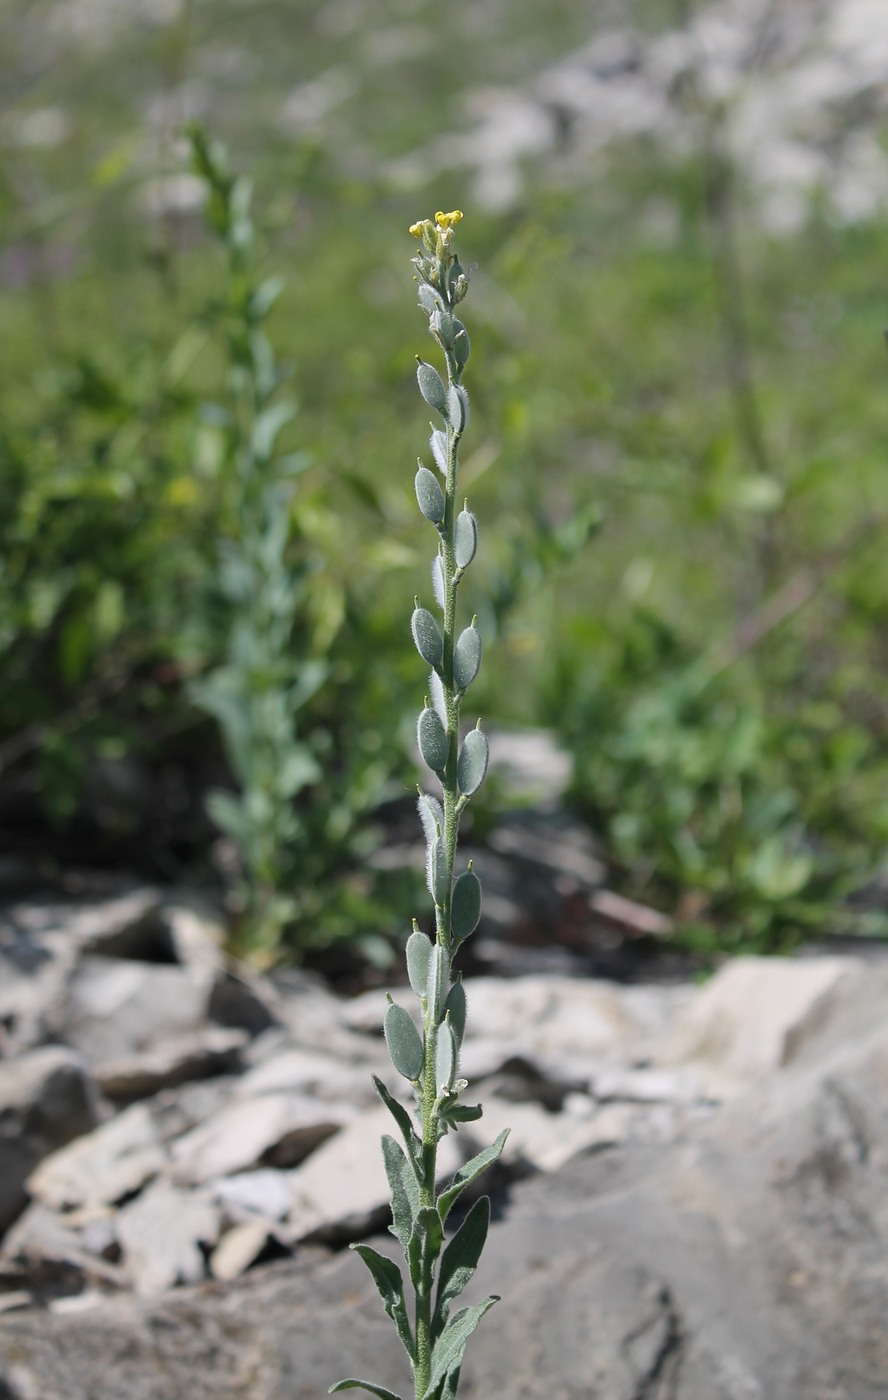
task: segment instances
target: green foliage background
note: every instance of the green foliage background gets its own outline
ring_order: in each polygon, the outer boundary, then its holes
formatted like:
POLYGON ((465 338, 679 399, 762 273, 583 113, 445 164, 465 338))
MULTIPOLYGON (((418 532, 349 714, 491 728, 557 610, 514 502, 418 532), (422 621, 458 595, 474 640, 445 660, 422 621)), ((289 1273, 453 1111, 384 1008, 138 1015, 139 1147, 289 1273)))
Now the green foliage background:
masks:
MULTIPOLYGON (((216 728, 189 700, 189 685, 221 662, 226 638, 215 577, 218 538, 232 530, 223 429, 206 407, 223 397, 225 369, 215 330, 221 266, 197 211, 155 210, 160 178, 180 180, 187 164, 178 132, 195 115, 228 143, 235 167, 252 172, 267 271, 287 278, 268 325, 278 358, 291 365, 299 414, 281 433, 282 451, 307 453, 292 506, 293 558, 308 579, 299 656, 331 659, 330 676, 299 721, 325 776, 299 797, 314 856, 301 878, 320 893, 293 946, 390 932, 404 921, 404 896, 367 871, 376 805, 411 789, 410 734, 417 695, 406 621, 413 593, 428 589, 411 488, 414 458, 426 446, 414 412, 413 361, 423 330, 410 289, 408 223, 439 208, 466 208, 462 247, 479 261, 473 288, 472 440, 462 477, 487 531, 476 583, 486 644, 496 649, 477 702, 492 719, 553 726, 576 757, 573 801, 604 839, 625 890, 677 913, 686 934, 709 945, 777 947, 808 930, 881 931, 878 916, 855 921, 839 905, 881 864, 888 822, 884 617, 888 578, 884 523, 888 398, 882 334, 888 219, 838 227, 814 201, 807 227, 787 240, 762 234, 743 182, 704 151, 667 160, 641 140, 622 147, 568 187, 531 168, 526 201, 505 217, 474 209, 459 171, 405 191, 391 177, 392 162, 464 122, 462 95, 471 86, 519 81, 588 38, 596 14, 571 0, 434 3, 194 0, 120 19, 110 7, 10 0, 0 15, 0 489, 0 823, 12 844, 97 861, 139 855, 160 879, 220 870, 202 795, 229 780, 216 728), (743 315, 763 454, 738 399, 730 309, 743 315), (742 307, 732 292, 712 183, 726 178, 740 246, 742 307), (294 135, 281 121, 288 93, 315 82, 329 109, 294 135), (46 111, 63 113, 64 135, 54 145, 21 136, 46 111)), ((635 12, 652 29, 673 21, 672 8, 648 2, 635 12)))

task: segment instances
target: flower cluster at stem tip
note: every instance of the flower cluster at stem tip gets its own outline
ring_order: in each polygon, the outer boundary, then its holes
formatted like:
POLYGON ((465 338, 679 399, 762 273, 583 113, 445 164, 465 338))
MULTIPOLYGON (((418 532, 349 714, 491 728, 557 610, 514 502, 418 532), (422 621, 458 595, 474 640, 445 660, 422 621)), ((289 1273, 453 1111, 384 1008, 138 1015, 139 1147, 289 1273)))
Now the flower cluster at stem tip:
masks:
POLYGON ((468 289, 468 280, 454 253, 449 250, 454 237, 456 224, 464 217, 461 209, 448 212, 438 211, 433 219, 424 219, 411 225, 409 231, 412 236, 422 241, 426 256, 420 253, 413 260, 421 280, 443 292, 452 305, 462 300, 468 289))

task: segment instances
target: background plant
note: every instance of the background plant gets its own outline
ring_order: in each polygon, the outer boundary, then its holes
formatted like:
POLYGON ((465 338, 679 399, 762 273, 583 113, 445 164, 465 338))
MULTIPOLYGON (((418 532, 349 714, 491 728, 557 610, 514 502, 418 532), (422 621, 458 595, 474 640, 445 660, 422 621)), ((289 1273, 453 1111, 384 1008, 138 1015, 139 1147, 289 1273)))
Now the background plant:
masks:
MULTIPOLYGON (((383 1027, 394 1069, 413 1085, 417 1113, 413 1118, 377 1077, 373 1079, 404 1140, 383 1136, 383 1155, 392 1198, 392 1232, 401 1244, 415 1304, 410 1318, 401 1268, 367 1244, 352 1246, 367 1265, 411 1364, 416 1400, 454 1400, 466 1342, 496 1297, 454 1312, 450 1309, 475 1272, 488 1233, 490 1199, 477 1199, 445 1247, 444 1226, 460 1194, 501 1154, 508 1132, 461 1167, 447 1186, 438 1191, 437 1146, 446 1133, 481 1117, 482 1108, 458 1102, 468 1082, 458 1077, 458 1059, 466 1023, 466 999, 460 978, 453 979, 453 956, 478 925, 481 907, 481 884, 471 866, 455 876, 460 815, 485 780, 489 744, 479 724, 460 740, 461 707, 467 689, 477 677, 481 662, 481 638, 474 621, 458 631, 456 617, 458 589, 478 547, 476 516, 458 501, 458 458, 470 407, 461 379, 470 351, 469 335, 455 311, 468 291, 468 279, 453 247, 454 231, 463 214, 455 210, 411 226, 411 233, 422 240, 422 251, 415 259, 421 308, 428 314, 430 332, 445 357, 446 383, 432 364, 418 361, 417 379, 423 399, 436 415, 429 444, 439 477, 419 460, 414 487, 421 514, 435 527, 440 542, 432 566, 432 589, 441 619, 417 601, 410 624, 418 655, 430 666, 429 693, 418 720, 417 737, 421 757, 441 782, 441 798, 422 792, 418 805, 427 848, 426 881, 436 909, 434 942, 415 926, 405 948, 409 980, 421 1008, 421 1034, 407 1010, 390 998, 383 1027)), ((398 1400, 391 1391, 370 1381, 347 1379, 331 1387, 332 1392, 360 1387, 385 1400, 398 1400)))

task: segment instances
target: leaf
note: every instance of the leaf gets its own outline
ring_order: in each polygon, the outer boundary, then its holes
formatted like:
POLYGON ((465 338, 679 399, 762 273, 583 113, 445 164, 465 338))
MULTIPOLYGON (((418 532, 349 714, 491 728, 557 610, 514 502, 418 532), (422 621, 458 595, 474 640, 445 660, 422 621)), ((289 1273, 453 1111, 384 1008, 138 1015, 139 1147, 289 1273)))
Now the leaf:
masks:
POLYGON ((408 1012, 396 1003, 391 1003, 387 1008, 384 1019, 384 1035, 392 1062, 396 1070, 411 1082, 417 1080, 422 1072, 424 1060, 424 1050, 422 1040, 408 1012))
POLYGON ((488 1167, 498 1160, 501 1155, 510 1130, 505 1128, 491 1146, 478 1153, 456 1172, 449 1187, 442 1191, 438 1199, 437 1204, 442 1221, 446 1221, 447 1215, 463 1190, 488 1167))
POLYGON ((372 1079, 377 1092, 385 1106, 389 1109, 403 1136, 409 1157, 419 1180, 422 1174, 420 1169, 421 1157, 421 1141, 416 1133, 408 1110, 396 1100, 379 1077, 373 1074, 372 1079))
POLYGON ((464 741, 457 762, 457 775, 460 792, 467 797, 472 796, 481 786, 486 775, 489 759, 489 744, 486 736, 479 728, 469 732, 464 741))
POLYGON ((277 436, 281 430, 295 415, 295 406, 285 399, 258 414, 252 429, 251 444, 254 455, 260 461, 267 461, 272 455, 277 436))
POLYGON ((439 1335, 447 1320, 450 1304, 463 1290, 475 1272, 487 1237, 490 1218, 490 1202, 488 1197, 481 1197, 472 1207, 444 1251, 440 1264, 436 1304, 432 1327, 432 1339, 439 1335))
POLYGON ((399 1396, 386 1388, 364 1380, 350 1378, 338 1382, 329 1388, 328 1393, 329 1394, 351 1389, 362 1389, 382 1400, 402 1400, 399 1396))
POLYGON ((496 1296, 490 1296, 482 1302, 472 1307, 461 1310, 449 1320, 433 1348, 431 1378, 423 1400, 432 1400, 435 1391, 450 1371, 460 1365, 467 1341, 486 1312, 500 1299, 496 1296))
POLYGON ((381 1142, 385 1168, 391 1194, 393 1222, 391 1230, 406 1251, 415 1226, 420 1207, 418 1186, 414 1172, 397 1142, 388 1135, 383 1135, 381 1142))
POLYGON ((351 1248, 362 1258, 373 1278, 382 1299, 386 1313, 394 1322, 400 1338, 412 1362, 416 1359, 415 1346, 407 1315, 401 1271, 395 1262, 366 1244, 351 1244, 351 1248))

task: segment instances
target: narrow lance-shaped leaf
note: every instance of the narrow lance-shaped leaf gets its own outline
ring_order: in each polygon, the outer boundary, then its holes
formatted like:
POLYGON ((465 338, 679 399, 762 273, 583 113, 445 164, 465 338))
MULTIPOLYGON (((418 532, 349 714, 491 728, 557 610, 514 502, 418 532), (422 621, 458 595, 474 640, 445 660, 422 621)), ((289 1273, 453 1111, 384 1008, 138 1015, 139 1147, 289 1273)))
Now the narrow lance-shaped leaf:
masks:
POLYGON ((486 1196, 476 1201, 443 1253, 439 1271, 437 1296, 432 1331, 434 1336, 439 1334, 447 1320, 450 1304, 464 1289, 476 1270, 487 1236, 490 1218, 490 1201, 486 1196))
POLYGON ((391 1230, 406 1251, 415 1226, 420 1207, 419 1189, 415 1175, 397 1141, 385 1134, 382 1138, 382 1149, 385 1168, 390 1190, 393 1220, 391 1230))
POLYGON ((373 1074, 372 1079, 379 1096, 392 1115, 402 1134, 408 1154, 417 1176, 421 1177, 421 1141, 416 1132, 408 1110, 396 1100, 379 1077, 373 1074))
POLYGON ((410 1081, 418 1080, 422 1072, 424 1060, 424 1052, 421 1038, 408 1012, 396 1003, 391 1003, 387 1008, 383 1024, 385 1039, 393 1065, 397 1071, 410 1081))
POLYGON ((430 1400, 438 1386, 450 1370, 461 1362, 467 1340, 477 1327, 482 1317, 499 1299, 495 1296, 490 1296, 481 1303, 461 1310, 449 1320, 433 1347, 431 1379, 423 1400, 430 1400))
POLYGON ((351 1244, 351 1248, 362 1258, 373 1278, 382 1299, 386 1313, 394 1322, 400 1338, 410 1359, 415 1362, 415 1347, 407 1315, 401 1271, 395 1262, 366 1244, 351 1244))
POLYGON ((437 1202, 441 1218, 445 1221, 454 1203, 465 1188, 501 1156, 510 1129, 504 1129, 493 1144, 479 1153, 456 1172, 449 1187, 442 1191, 437 1202))
POLYGON ((352 1389, 362 1389, 375 1396, 380 1400, 401 1400, 401 1397, 384 1387, 365 1380, 349 1378, 332 1385, 327 1394, 331 1394, 352 1389))

